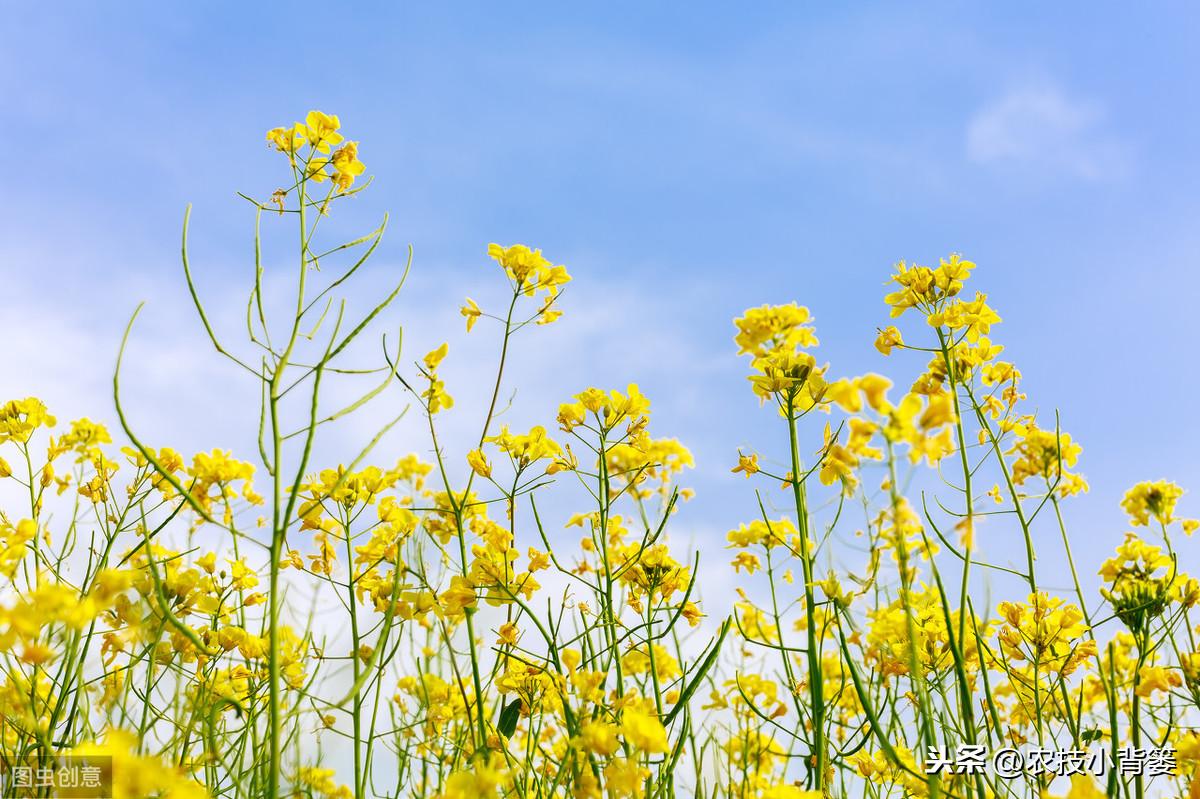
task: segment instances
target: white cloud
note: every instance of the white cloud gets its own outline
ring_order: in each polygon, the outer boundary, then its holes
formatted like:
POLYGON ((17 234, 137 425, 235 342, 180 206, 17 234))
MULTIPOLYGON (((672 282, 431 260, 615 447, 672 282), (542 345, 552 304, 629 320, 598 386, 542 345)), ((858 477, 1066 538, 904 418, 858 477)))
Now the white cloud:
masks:
POLYGON ((966 134, 967 155, 974 162, 991 166, 1065 174, 1087 180, 1103 180, 1121 176, 1129 170, 1129 157, 1126 146, 1104 130, 1105 113, 1100 104, 1087 100, 1068 96, 1052 85, 1035 85, 1016 89, 985 105, 968 122, 966 134))
MULTIPOLYGON (((214 353, 178 276, 149 277, 148 264, 109 275, 106 281, 89 281, 87 291, 45 292, 29 277, 0 299, 0 318, 10 333, 0 353, 0 401, 32 395, 44 400, 64 428, 69 420, 85 416, 109 426, 115 439, 123 443, 113 406, 112 379, 121 332, 139 298, 149 299, 132 332, 121 375, 122 402, 133 431, 150 446, 172 446, 185 453, 219 446, 246 460, 256 461, 259 388, 255 380, 214 353)), ((635 381, 649 392, 663 420, 657 433, 690 441, 704 432, 691 427, 696 413, 687 403, 713 383, 714 370, 739 366, 704 350, 677 322, 697 299, 689 290, 659 288, 649 296, 616 281, 582 273, 563 300, 564 318, 550 327, 526 327, 513 342, 499 403, 501 422, 520 429, 536 423, 551 426, 559 403, 591 384, 616 389, 635 381), (650 391, 653 386, 673 388, 671 393, 650 391)), ((488 312, 504 308, 499 273, 466 284, 446 278, 447 270, 425 264, 426 275, 412 281, 389 312, 347 357, 344 366, 369 368, 383 365, 379 335, 387 330, 393 348, 398 326, 404 327, 403 369, 411 375, 413 362, 445 340, 451 347, 442 371, 457 406, 439 417, 439 438, 459 470, 466 470, 462 455, 477 442, 495 374, 499 347, 496 324, 485 319, 467 336, 458 309, 463 293, 472 293, 488 312)), ((348 463, 412 398, 396 384, 361 411, 320 430, 314 464, 348 463)), ((254 352, 239 343, 244 339, 245 287, 208 275, 199 282, 210 320, 226 345, 245 358, 254 352)), ((380 443, 367 462, 386 463, 411 450, 429 458, 431 446, 423 417, 414 408, 380 443)), ((329 376, 323 383, 323 413, 347 406, 380 380, 376 377, 329 376)), ((349 286, 347 318, 357 321, 377 299, 378 286, 349 286)), ((269 276, 265 284, 268 310, 288 311, 289 277, 269 276)), ((56 255, 37 245, 22 252, 0 253, 0 261, 54 263, 56 255)), ((367 284, 395 279, 393 265, 382 264, 362 281, 367 284)))

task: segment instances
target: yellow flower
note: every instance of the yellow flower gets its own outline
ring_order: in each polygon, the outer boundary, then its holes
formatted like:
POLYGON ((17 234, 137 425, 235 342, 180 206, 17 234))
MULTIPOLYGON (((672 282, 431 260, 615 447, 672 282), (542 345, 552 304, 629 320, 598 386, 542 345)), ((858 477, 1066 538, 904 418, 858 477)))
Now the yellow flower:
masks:
POLYGON ((546 467, 546 474, 552 475, 562 471, 575 471, 578 467, 578 459, 572 451, 569 444, 563 446, 565 451, 565 455, 560 454, 554 458, 551 464, 546 467))
POLYGON ((1180 687, 1183 683, 1181 676, 1177 671, 1163 667, 1153 666, 1143 666, 1139 672, 1136 693, 1139 697, 1150 698, 1157 691, 1169 692, 1172 687, 1180 687))
POLYGON ((883 355, 890 355, 893 348, 904 345, 900 331, 894 326, 890 326, 880 330, 879 334, 874 343, 875 348, 883 355))
POLYGON ((192 465, 187 471, 192 480, 190 484, 190 495, 206 512, 211 511, 213 502, 223 503, 225 510, 225 523, 231 523, 233 513, 231 503, 239 496, 252 504, 262 504, 265 500, 254 491, 252 479, 256 468, 252 464, 234 459, 230 452, 214 448, 210 453, 198 453, 194 456, 192 465), (233 488, 236 482, 242 482, 240 493, 233 488))
POLYGON ((451 586, 439 596, 440 605, 444 613, 451 618, 459 618, 464 615, 466 609, 475 607, 477 600, 474 583, 467 578, 460 575, 454 575, 451 579, 451 586))
POLYGON ((218 633, 217 640, 222 649, 228 652, 239 647, 246 640, 247 634, 245 630, 239 627, 233 626, 222 628, 218 633))
POLYGON ((28 550, 27 545, 37 537, 37 524, 30 519, 19 520, 15 528, 0 520, 0 575, 7 579, 12 579, 20 563, 24 558, 28 550))
POLYGON ((616 799, 631 799, 642 795, 643 781, 649 775, 649 771, 641 767, 636 759, 628 758, 619 758, 613 760, 604 767, 603 772, 608 795, 616 799))
POLYGON ((734 341, 739 346, 738 355, 750 354, 758 358, 774 350, 816 347, 818 343, 814 330, 810 323, 812 318, 809 309, 794 303, 774 306, 765 305, 747 310, 743 317, 733 320, 738 331, 734 341))
POLYGON ((630 745, 644 753, 650 754, 667 752, 669 748, 665 729, 657 717, 630 706, 623 711, 620 727, 621 734, 630 745))
POLYGON ((52 441, 49 456, 52 461, 60 454, 69 451, 74 451, 77 455, 77 462, 83 462, 88 460, 99 461, 103 459, 103 455, 99 452, 99 446, 113 442, 107 430, 103 425, 92 422, 86 418, 71 421, 71 430, 56 442, 52 441))
POLYGON ((56 418, 49 414, 45 405, 37 398, 29 397, 23 400, 12 400, 0 407, 0 444, 12 441, 27 443, 36 429, 40 427, 53 427, 56 423, 56 418))
MULTIPOLYGON (((967 342, 987 342, 984 338, 990 331, 991 325, 999 323, 1001 319, 998 315, 986 302, 987 296, 978 291, 972 301, 956 300, 945 309, 944 322, 951 330, 964 330, 967 342)), ((931 314, 928 320, 930 324, 937 324, 938 318, 936 314, 931 314)))
POLYGON ((335 171, 334 182, 340 191, 345 191, 349 189, 357 176, 362 174, 365 169, 363 163, 357 159, 357 142, 349 141, 333 153, 331 163, 335 171))
POLYGON ((852 471, 859 466, 860 461, 855 453, 832 438, 832 432, 828 423, 824 430, 824 444, 819 452, 820 458, 820 465, 819 480, 824 485, 831 485, 836 482, 841 481, 844 493, 849 494, 853 492, 858 482, 852 471))
POLYGON ((753 521, 727 533, 727 539, 732 547, 745 548, 756 545, 761 545, 767 548, 783 545, 793 536, 799 535, 790 519, 785 517, 769 522, 759 519, 753 521))
POLYGON ((550 307, 554 300, 554 296, 547 296, 544 303, 537 313, 539 318, 536 324, 541 326, 553 323, 563 315, 560 309, 550 307))
POLYGON ((525 286, 531 277, 535 282, 539 275, 548 273, 552 268, 551 262, 544 257, 540 249, 534 249, 522 244, 513 245, 507 248, 492 242, 488 247, 488 255, 503 267, 507 274, 520 286, 525 286))
POLYGON ((464 306, 460 310, 460 314, 466 318, 466 327, 469 333, 482 314, 482 312, 478 305, 472 299, 468 297, 464 306))
POLYGON ((534 249, 522 244, 513 245, 507 248, 491 242, 488 246, 488 255, 500 264, 509 278, 513 280, 518 290, 530 297, 539 291, 546 292, 546 299, 537 314, 540 318, 538 324, 547 324, 560 317, 561 311, 551 310, 551 304, 559 292, 560 287, 571 281, 571 277, 563 265, 554 265, 543 256, 540 249, 534 249))
POLYGON ((442 345, 426 354, 423 360, 427 370, 431 373, 436 371, 441 362, 448 353, 448 343, 443 343, 442 345))
POLYGON ((551 563, 550 553, 546 552, 542 552, 533 547, 529 547, 527 554, 529 559, 528 570, 532 572, 548 569, 551 563))
POLYGON ((582 407, 588 411, 594 413, 599 413, 605 405, 607 400, 607 396, 603 390, 594 387, 590 387, 574 397, 582 407))
POLYGON ((493 469, 481 449, 473 449, 467 455, 467 461, 473 471, 478 475, 485 478, 490 478, 493 469))
POLYGON ((306 129, 300 122, 289 128, 280 127, 269 130, 266 135, 267 141, 279 151, 291 156, 295 153, 304 145, 306 137, 306 129))
POLYGON ((1010 661, 1034 663, 1040 672, 1068 676, 1087 660, 1095 656, 1097 649, 1095 640, 1085 640, 1084 635, 1089 628, 1079 607, 1042 592, 1029 594, 1027 603, 1000 602, 997 612, 1007 623, 1001 627, 998 637, 1003 653, 1010 661))
POLYGON ((738 465, 731 469, 732 473, 736 473, 743 472, 747 478, 759 471, 757 454, 743 455, 739 450, 738 459, 738 465))
POLYGON ((497 644, 516 646, 518 641, 520 632, 518 626, 512 622, 506 622, 498 629, 498 635, 497 644))
POLYGON ((825 398, 847 412, 855 413, 862 410, 862 399, 855 380, 841 379, 826 385, 825 398))
POLYGON ((426 354, 423 359, 430 385, 421 395, 427 402, 428 411, 431 415, 452 407, 455 401, 445 390, 444 383, 436 377, 436 370, 448 352, 448 343, 443 344, 426 354))
POLYGON ((627 394, 611 389, 606 403, 605 414, 606 420, 610 421, 627 417, 635 419, 644 416, 649 412, 650 402, 640 391, 636 384, 630 383, 627 387, 627 394))
POLYGON ((1121 502, 1121 506, 1129 516, 1134 526, 1148 526, 1150 516, 1165 526, 1175 521, 1173 515, 1177 501, 1184 492, 1178 485, 1164 480, 1152 482, 1141 482, 1132 487, 1125 495, 1121 502))
POLYGON ((739 629, 748 640, 769 643, 773 643, 778 640, 778 630, 773 621, 758 608, 748 601, 735 602, 735 610, 739 611, 738 622, 739 629))
POLYGON ((576 745, 592 753, 607 757, 615 753, 619 747, 619 742, 617 736, 617 727, 607 722, 599 720, 592 720, 582 726, 575 741, 576 745))
POLYGON ((303 128, 299 123, 295 124, 297 129, 302 129, 313 149, 322 153, 328 153, 331 145, 336 145, 342 142, 343 136, 337 132, 341 123, 336 115, 328 115, 316 110, 308 112, 303 128))
POLYGON ((816 583, 822 590, 826 597, 836 605, 840 607, 844 607, 848 606, 853 597, 851 593, 843 589, 836 575, 831 572, 824 580, 816 583))
POLYGON ((447 779, 444 792, 437 795, 436 799, 483 799, 496 796, 497 790, 505 784, 507 779, 503 758, 499 753, 492 752, 487 755, 486 759, 478 758, 466 769, 456 771, 447 779))
POLYGON ((963 282, 975 266, 973 262, 963 260, 959 254, 951 254, 948 259, 942 259, 937 269, 916 265, 909 266, 905 261, 898 262, 892 281, 899 285, 900 289, 884 298, 886 303, 892 306, 891 316, 897 317, 910 307, 932 312, 941 307, 944 301, 958 294, 963 286, 963 282))
POLYGON ((809 353, 777 350, 754 359, 751 367, 759 372, 749 377, 754 393, 763 401, 776 396, 782 404, 790 403, 794 413, 806 411, 823 402, 825 391, 824 368, 816 366, 815 359, 809 353))
POLYGON ((526 434, 511 434, 505 424, 499 434, 486 438, 487 442, 496 444, 499 449, 510 456, 516 465, 519 472, 538 460, 555 458, 562 453, 561 447, 548 436, 544 426, 535 426, 526 434))
POLYGON ((925 409, 918 420, 918 425, 924 430, 932 430, 955 422, 957 418, 952 397, 949 393, 944 392, 939 394, 930 396, 925 409))
POLYGON ((308 163, 304 171, 306 177, 317 183, 321 183, 328 179, 329 175, 325 170, 329 163, 329 159, 321 158, 312 158, 308 163))
POLYGON ((581 403, 566 403, 560 405, 557 420, 562 431, 569 432, 586 421, 586 407, 581 403))
POLYGON ((893 385, 890 380, 878 374, 871 373, 856 379, 857 386, 863 393, 869 407, 878 413, 884 413, 892 406, 886 396, 888 389, 893 385))
POLYGON ((761 563, 759 557, 755 554, 747 552, 739 552, 731 562, 735 572, 739 572, 744 568, 747 574, 752 574, 761 568, 761 563))
POLYGON ((335 774, 334 769, 327 769, 314 766, 301 767, 296 778, 297 782, 309 789, 310 795, 320 796, 326 799, 352 799, 354 793, 348 786, 338 784, 334 778, 335 774))
MULTIPOLYGON (((1089 489, 1086 481, 1079 475, 1066 471, 1066 467, 1074 467, 1082 450, 1081 446, 1073 441, 1068 432, 1041 430, 1031 421, 1013 428, 1018 438, 1006 454, 1018 456, 1012 465, 1012 480, 1015 485, 1023 485, 1030 476, 1041 477, 1048 486, 1054 486, 1057 495, 1067 497, 1089 489)), ((998 502, 998 486, 996 498, 998 502)))
POLYGON ((43 643, 27 643, 24 647, 20 656, 20 660, 28 664, 35 666, 42 666, 53 661, 58 656, 53 647, 43 643))
POLYGON ((160 796, 172 799, 207 799, 208 794, 201 785, 189 777, 181 770, 156 757, 139 755, 136 737, 131 733, 111 728, 105 733, 102 742, 83 744, 68 751, 69 755, 86 760, 111 759, 112 793, 108 794, 114 799, 142 799, 149 796, 160 796))
POLYGON ((1159 547, 1147 543, 1133 533, 1127 533, 1125 540, 1117 549, 1116 556, 1105 561, 1099 573, 1109 583, 1099 591, 1111 603, 1118 617, 1136 634, 1146 630, 1150 620, 1163 613, 1171 596, 1172 586, 1178 583, 1177 588, 1184 588, 1187 580, 1177 580, 1172 559, 1159 547))

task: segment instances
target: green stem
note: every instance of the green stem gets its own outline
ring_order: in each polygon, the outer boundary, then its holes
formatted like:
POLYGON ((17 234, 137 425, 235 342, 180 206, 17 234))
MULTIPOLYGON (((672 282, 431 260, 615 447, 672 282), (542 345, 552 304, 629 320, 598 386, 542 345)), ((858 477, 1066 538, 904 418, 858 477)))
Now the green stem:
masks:
POLYGON ((807 645, 806 655, 809 674, 809 692, 812 705, 813 737, 813 748, 810 765, 810 782, 818 791, 825 788, 825 774, 828 761, 825 731, 826 709, 824 705, 824 688, 821 668, 820 647, 821 642, 816 627, 815 598, 813 588, 813 554, 809 550, 809 522, 806 501, 800 479, 801 467, 794 399, 794 394, 789 394, 786 403, 788 422, 792 476, 790 481, 797 517, 800 552, 804 583, 807 645))

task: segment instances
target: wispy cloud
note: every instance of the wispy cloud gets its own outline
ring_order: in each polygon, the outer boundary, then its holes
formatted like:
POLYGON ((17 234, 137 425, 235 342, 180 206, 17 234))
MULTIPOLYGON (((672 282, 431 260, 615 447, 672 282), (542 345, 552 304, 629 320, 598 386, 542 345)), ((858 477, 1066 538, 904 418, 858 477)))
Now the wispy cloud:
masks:
POLYGON ((1105 112, 1101 105, 1088 99, 1071 97, 1053 85, 1043 84, 1015 89, 986 104, 969 121, 966 134, 967 155, 973 162, 996 167, 1059 173, 1090 181, 1110 179, 1126 174, 1130 168, 1129 148, 1105 130, 1105 112))

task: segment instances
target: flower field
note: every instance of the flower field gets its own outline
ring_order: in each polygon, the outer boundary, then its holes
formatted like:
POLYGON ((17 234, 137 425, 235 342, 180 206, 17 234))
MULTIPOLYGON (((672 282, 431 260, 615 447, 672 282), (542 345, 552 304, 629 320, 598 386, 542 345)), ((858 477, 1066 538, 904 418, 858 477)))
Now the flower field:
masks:
POLYGON ((827 797, 1200 798, 1200 585, 1190 498, 1168 478, 1130 485, 1122 503, 1130 531, 1096 576, 1077 571, 1072 546, 1089 546, 1091 530, 1069 531, 1062 507, 1089 499, 1069 418, 1037 413, 1001 343, 1000 318, 965 256, 883 269, 876 345, 896 374, 845 375, 822 358, 814 312, 786 297, 733 319, 728 357, 743 359, 752 391, 776 435, 728 456, 728 467, 745 488, 744 522, 720 541, 692 541, 674 522, 680 502, 704 502, 685 486, 692 452, 655 429, 651 400, 634 385, 579 387, 543 425, 514 430, 505 422, 508 364, 531 355, 571 304, 562 300, 571 273, 529 245, 487 245, 484 279, 509 287, 503 306, 462 305, 467 332, 495 340, 495 367, 468 386, 450 384, 439 370, 456 355, 446 344, 415 358, 381 322, 405 287, 406 269, 368 312, 353 316, 341 296, 380 245, 387 223, 346 241, 332 236, 330 219, 355 219, 350 197, 370 194, 364 166, 337 117, 316 111, 266 135, 282 188, 243 195, 257 245, 246 275, 243 330, 218 328, 192 276, 184 221, 182 273, 209 343, 261 397, 257 406, 220 409, 256 421, 257 448, 183 453, 141 437, 116 366, 111 429, 87 419, 61 420, 37 397, 0 397, 0 482, 13 500, 0 510, 0 735, 5 796, 57 796, 46 784, 18 784, 16 771, 78 757, 112 764, 106 797, 248 798, 689 797, 784 799, 827 797), (346 464, 315 462, 316 445, 348 417, 369 418, 375 433, 346 464), (466 447, 440 425, 460 392, 480 391, 485 409, 466 447), (707 602, 699 570, 717 563, 737 591, 728 607, 707 602), (267 275, 266 229, 293 242, 291 275, 267 275), (983 532, 1022 553, 1017 563, 991 561, 977 540, 983 532), (420 441, 385 436, 402 417, 420 418, 420 441), (331 384, 368 385, 353 402, 332 405, 331 384), (1061 559, 1067 570, 1039 571, 1038 555, 1061 559), (288 277, 286 302, 265 293, 288 277))

